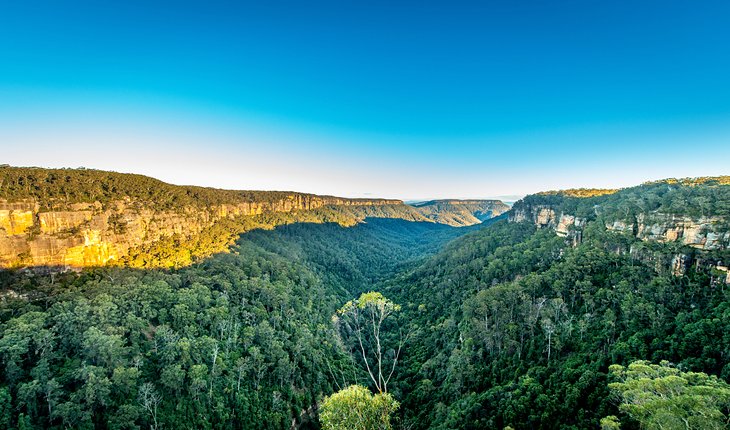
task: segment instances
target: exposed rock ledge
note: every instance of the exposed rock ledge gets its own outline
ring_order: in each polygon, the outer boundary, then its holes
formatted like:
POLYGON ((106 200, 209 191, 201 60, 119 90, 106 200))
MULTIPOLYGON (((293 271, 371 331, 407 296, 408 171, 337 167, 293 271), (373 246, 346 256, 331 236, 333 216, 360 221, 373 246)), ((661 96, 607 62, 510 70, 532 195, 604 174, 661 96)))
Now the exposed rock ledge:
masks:
POLYGON ((262 214, 266 212, 289 212, 295 210, 310 210, 332 205, 363 206, 402 205, 400 200, 362 199, 350 199, 294 193, 290 193, 280 199, 271 201, 246 201, 236 204, 223 204, 207 208, 185 207, 162 211, 142 207, 129 199, 123 199, 102 205, 98 202, 71 204, 62 210, 41 211, 38 202, 32 199, 17 201, 0 200, 0 267, 25 266, 63 266, 80 267, 104 265, 125 255, 130 248, 152 243, 162 237, 177 234, 183 237, 192 237, 221 218, 262 214))
MULTIPOLYGON (((721 217, 705 217, 695 218, 657 213, 649 214, 639 214, 634 221, 618 220, 606 223, 606 228, 612 231, 627 232, 644 241, 670 242, 679 240, 683 244, 700 249, 712 250, 717 249, 727 249, 730 245, 730 231, 726 230, 727 224, 721 217)), ((555 229, 556 233, 563 236, 578 235, 587 220, 570 214, 561 213, 557 214, 553 208, 543 205, 539 205, 515 210, 508 216, 511 222, 529 221, 542 228, 550 228, 555 229)))
POLYGON ((721 230, 720 226, 725 225, 722 219, 718 217, 707 217, 693 218, 657 213, 650 214, 639 214, 635 222, 615 221, 611 223, 607 223, 606 228, 613 231, 630 232, 640 239, 661 242, 668 242, 679 241, 685 245, 707 250, 726 249, 730 244, 730 232, 721 230))

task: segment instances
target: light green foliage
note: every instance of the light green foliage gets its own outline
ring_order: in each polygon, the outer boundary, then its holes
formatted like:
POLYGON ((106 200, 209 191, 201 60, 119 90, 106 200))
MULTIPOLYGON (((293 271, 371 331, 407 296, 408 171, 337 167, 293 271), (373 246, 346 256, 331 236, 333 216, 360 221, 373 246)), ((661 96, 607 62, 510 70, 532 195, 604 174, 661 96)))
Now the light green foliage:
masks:
POLYGON ((338 310, 338 315, 344 315, 352 313, 357 309, 367 311, 372 315, 376 315, 380 319, 384 319, 391 314, 400 310, 401 309, 400 305, 394 303, 386 298, 380 292, 368 292, 362 294, 358 299, 347 302, 342 308, 338 310))
POLYGON ((610 366, 611 375, 620 381, 609 384, 610 388, 618 393, 622 402, 620 409, 640 422, 644 428, 651 430, 717 429, 726 429, 729 423, 726 415, 730 408, 730 385, 714 376, 696 372, 682 372, 665 361, 658 365, 643 361, 635 361, 627 367, 619 365, 610 366))
POLYGON ((603 418, 600 421, 601 430, 619 430, 621 426, 619 421, 616 416, 611 415, 603 418))
POLYGON ((399 405, 389 393, 381 393, 373 395, 367 388, 357 385, 352 385, 324 399, 320 407, 320 418, 324 430, 388 430, 392 428, 390 421, 390 415, 398 409, 399 405))

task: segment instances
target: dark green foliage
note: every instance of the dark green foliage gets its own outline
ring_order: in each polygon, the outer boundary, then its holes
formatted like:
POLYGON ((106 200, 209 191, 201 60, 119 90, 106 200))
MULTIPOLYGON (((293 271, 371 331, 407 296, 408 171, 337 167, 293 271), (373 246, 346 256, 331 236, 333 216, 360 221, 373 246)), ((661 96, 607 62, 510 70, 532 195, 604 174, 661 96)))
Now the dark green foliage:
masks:
MULTIPOLYGON (((726 223, 730 214, 728 186, 720 179, 657 182, 594 197, 548 194, 530 196, 517 206, 548 204, 561 211, 587 218, 579 245, 528 223, 492 222, 471 230, 418 222, 420 214, 397 206, 373 207, 357 214, 342 206, 291 214, 268 214, 214 225, 191 245, 176 237, 130 254, 130 259, 163 258, 193 266, 169 271, 111 268, 59 274, 0 272, 2 295, 0 310, 0 428, 288 428, 292 422, 316 428, 316 402, 352 384, 371 385, 358 360, 347 354, 348 340, 338 336, 330 318, 340 306, 365 291, 378 291, 401 306, 396 323, 412 332, 387 391, 402 405, 393 420, 394 427, 452 429, 514 428, 577 429, 615 428, 615 415, 628 430, 640 428, 609 390, 609 366, 643 360, 672 362, 683 372, 703 372, 730 380, 730 290, 715 263, 730 261, 730 250, 705 251, 673 243, 641 242, 631 234, 606 231, 606 222, 658 212, 683 216, 713 216, 726 223), (230 253, 201 258, 237 236, 247 230, 230 253), (671 261, 680 253, 688 263, 680 276, 675 276, 671 261)), ((395 329, 384 334, 384 344, 397 344, 395 329)), ((591 189, 574 195, 597 194, 591 189)))
MULTIPOLYGON (((691 370, 730 377, 729 359, 730 343, 730 288, 714 282, 702 265, 692 267, 683 277, 673 276, 668 265, 678 245, 652 244, 643 259, 627 251, 638 242, 600 228, 587 228, 584 243, 572 249, 549 229, 536 230, 530 225, 499 223, 456 240, 440 253, 379 290, 400 303, 421 329, 406 352, 404 367, 408 370, 391 392, 401 401, 405 419, 416 428, 513 428, 580 429, 599 428, 601 417, 620 414, 607 388, 608 366, 612 363, 627 363, 634 359, 669 360, 691 370)), ((626 417, 624 428, 635 428, 635 423, 626 417)), ((680 247, 679 251, 691 254, 693 250, 680 247)))
POLYGON ((306 412, 325 396, 352 383, 366 383, 338 343, 330 318, 345 301, 420 256, 435 251, 445 241, 467 231, 429 223, 369 219, 353 228, 344 228, 336 224, 294 224, 271 231, 255 230, 241 238, 230 254, 221 254, 185 269, 169 272, 110 268, 58 274, 0 272, 4 298, 0 310, 0 413, 0 428, 191 428, 288 429, 293 419, 310 426, 318 424, 306 412))
POLYGON ((33 198, 52 207, 54 203, 60 205, 75 203, 99 202, 105 204, 126 196, 140 203, 159 209, 179 209, 187 205, 206 207, 214 205, 244 201, 271 201, 283 198, 286 193, 270 192, 255 192, 233 191, 191 186, 175 186, 143 175, 125 174, 89 169, 54 169, 7 167, 0 167, 0 198, 11 200, 33 198))
POLYGON ((154 419, 141 404, 139 390, 146 380, 162 398, 157 419, 166 429, 185 425, 195 428, 281 428, 296 408, 306 408, 322 393, 332 389, 326 375, 310 370, 326 368, 325 359, 337 370, 342 360, 329 341, 334 334, 327 328, 326 311, 320 307, 328 301, 316 278, 302 267, 246 245, 239 248, 240 257, 224 256, 177 274, 112 270, 89 272, 65 284, 66 288, 37 311, 27 312, 8 321, 3 327, 0 351, 5 370, 3 379, 15 397, 14 410, 25 413, 35 426, 79 428, 149 426, 154 419))

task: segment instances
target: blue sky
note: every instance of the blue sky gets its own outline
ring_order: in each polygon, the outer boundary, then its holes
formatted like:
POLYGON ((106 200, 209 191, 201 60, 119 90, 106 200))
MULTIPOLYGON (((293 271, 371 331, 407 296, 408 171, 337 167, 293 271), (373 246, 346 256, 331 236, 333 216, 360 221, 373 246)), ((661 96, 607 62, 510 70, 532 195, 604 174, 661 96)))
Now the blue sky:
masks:
POLYGON ((0 161, 16 165, 83 166, 147 174, 170 182, 231 188, 282 189, 350 196, 374 195, 407 199, 511 195, 565 187, 616 187, 664 177, 730 174, 730 1, 511 1, 451 2, 395 1, 267 2, 31 1, 3 3, 0 12, 0 161))

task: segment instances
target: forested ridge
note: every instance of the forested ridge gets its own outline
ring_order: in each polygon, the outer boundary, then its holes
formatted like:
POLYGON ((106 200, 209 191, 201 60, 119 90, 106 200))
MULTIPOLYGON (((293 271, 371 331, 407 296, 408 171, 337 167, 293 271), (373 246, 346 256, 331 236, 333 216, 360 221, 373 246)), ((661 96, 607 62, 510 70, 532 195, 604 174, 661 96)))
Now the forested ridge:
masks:
MULTIPOLYGON (((730 290, 726 268, 730 255, 726 247, 708 250, 682 245, 681 239, 664 243, 639 240, 632 231, 616 232, 605 228, 609 221, 634 219, 638 215, 658 211, 687 217, 716 216, 720 225, 727 225, 730 189, 725 178, 702 178, 698 180, 660 181, 611 193, 594 193, 582 199, 578 193, 531 195, 515 205, 515 210, 538 204, 558 212, 578 214, 586 218, 579 244, 558 236, 549 228, 538 228, 530 221, 515 223, 500 222, 456 240, 421 265, 385 282, 379 289, 407 309, 418 309, 409 316, 419 329, 408 351, 395 397, 401 399, 404 416, 411 428, 576 428, 600 428, 602 417, 619 415, 624 428, 640 428, 636 415, 627 415, 616 393, 610 389, 609 365, 627 365, 636 360, 667 361, 686 371, 703 372, 730 380, 730 290), (677 268, 678 255, 685 264, 677 268)), ((730 402, 728 388, 719 399, 724 419, 688 428, 726 428, 730 402)), ((644 422, 644 428, 663 428, 644 422)))
POLYGON ((599 215, 608 220, 621 219, 630 219, 639 214, 658 212, 666 214, 695 217, 710 216, 723 217, 726 221, 730 216, 730 176, 670 179, 650 182, 634 187, 630 187, 619 190, 602 190, 582 189, 546 192, 529 195, 515 204, 515 208, 539 205, 548 205, 559 211, 569 213, 589 219, 594 219, 599 215))
POLYGON ((239 238, 229 254, 219 254, 180 269, 147 270, 113 267, 58 273, 12 270, 0 272, 2 295, 0 303, 0 428, 218 428, 241 429, 319 428, 321 419, 327 429, 354 428, 351 412, 370 414, 365 428, 452 429, 504 429, 727 428, 730 408, 730 285, 726 285, 730 251, 724 247, 704 249, 672 241, 643 240, 630 232, 608 230, 609 221, 635 219, 638 214, 661 212, 692 218, 713 217, 728 222, 729 186, 722 178, 662 181, 613 192, 586 190, 528 196, 514 208, 539 205, 585 217, 578 242, 528 221, 491 220, 479 226, 459 228, 415 220, 366 218, 364 223, 295 222, 267 230, 253 228, 239 238), (382 333, 360 335, 356 319, 364 315, 382 315, 382 333), (377 360, 394 367, 386 390, 376 369, 377 360), (374 359, 363 351, 381 351, 383 357, 374 359))
POLYGON ((147 176, 88 169, 49 169, 0 165, 0 268, 66 266, 78 268, 111 265, 140 268, 181 268, 220 252, 226 252, 240 235, 255 229, 270 229, 280 225, 295 223, 336 223, 351 227, 367 218, 387 218, 461 226, 475 225, 505 212, 509 207, 498 200, 480 200, 411 206, 399 200, 373 198, 347 198, 281 191, 241 191, 169 184, 147 176))
MULTIPOLYGON (((332 196, 316 196, 311 194, 282 191, 261 191, 229 190, 206 187, 173 185, 144 175, 79 168, 52 169, 33 167, 15 167, 4 165, 0 167, 0 198, 12 201, 27 199, 35 199, 46 208, 63 207, 75 203, 89 203, 98 202, 105 205, 121 198, 127 198, 142 205, 160 209, 180 210, 188 206, 207 208, 217 205, 245 202, 275 202, 292 197, 319 197, 325 199, 339 199, 332 196)), ((356 202, 377 200, 386 201, 385 199, 347 199, 356 202)))

